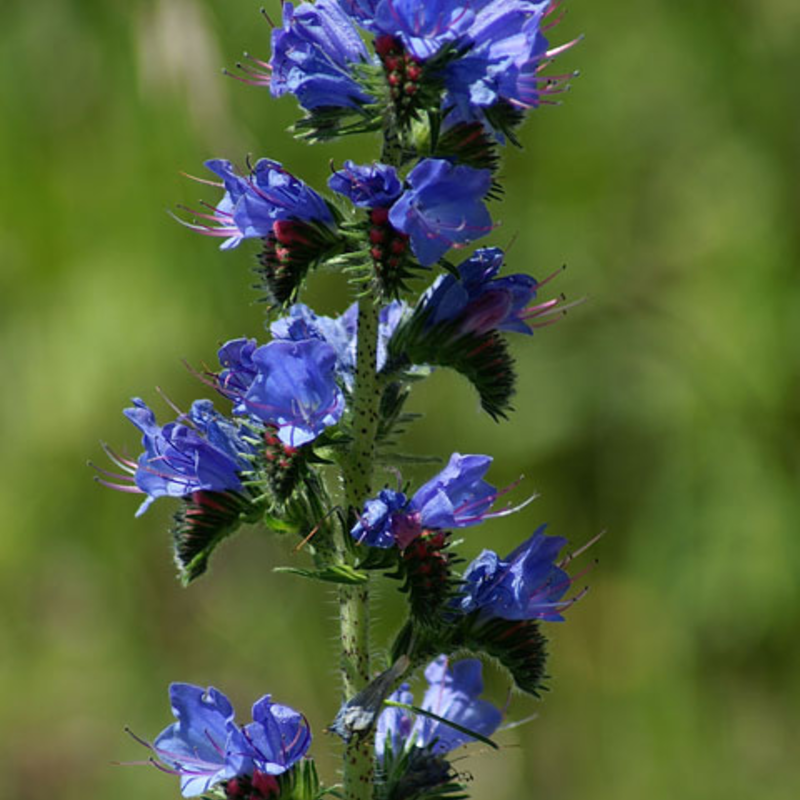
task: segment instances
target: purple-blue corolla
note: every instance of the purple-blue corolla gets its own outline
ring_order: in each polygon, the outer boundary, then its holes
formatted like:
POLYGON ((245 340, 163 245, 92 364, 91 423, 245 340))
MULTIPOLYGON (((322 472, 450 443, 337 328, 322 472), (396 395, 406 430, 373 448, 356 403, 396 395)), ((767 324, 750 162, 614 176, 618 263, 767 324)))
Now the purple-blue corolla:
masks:
POLYGON ((403 190, 400 180, 394 167, 379 163, 363 166, 347 159, 342 170, 337 171, 329 178, 328 185, 334 191, 345 196, 356 206, 367 209, 389 207, 399 197, 403 190))
POLYGON ((125 416, 142 431, 144 451, 136 462, 118 456, 108 449, 111 458, 127 475, 104 474, 128 484, 119 484, 100 479, 101 483, 119 490, 148 495, 137 511, 136 516, 143 514, 154 500, 163 496, 186 497, 197 491, 223 492, 240 490, 242 486, 239 474, 251 467, 246 457, 252 449, 241 437, 236 425, 214 410, 211 402, 207 400, 195 401, 189 414, 163 426, 157 424, 154 413, 140 398, 133 398, 134 407, 124 410, 125 416))
POLYGON ((204 223, 183 223, 192 229, 209 236, 224 238, 221 249, 227 250, 236 247, 246 238, 264 238, 272 233, 277 222, 298 221, 333 226, 333 216, 324 199, 306 184, 287 171, 279 162, 261 158, 246 177, 239 174, 228 160, 216 159, 205 162, 205 166, 221 178, 226 193, 211 214, 195 213, 204 223))
POLYGON ((563 621, 562 610, 572 604, 573 600, 562 600, 573 580, 563 569, 565 562, 557 562, 559 552, 567 542, 566 538, 544 535, 544 524, 528 539, 503 559, 493 551, 485 550, 468 566, 463 578, 463 593, 459 606, 464 614, 480 610, 482 617, 512 620, 526 620, 563 621))
POLYGON ((423 266, 431 266, 452 247, 460 247, 487 234, 493 229, 491 218, 483 200, 491 186, 491 172, 486 169, 476 169, 441 159, 424 159, 415 166, 407 177, 408 188, 389 210, 389 220, 393 228, 409 236, 414 254, 423 266))
MULTIPOLYGON (((336 354, 336 373, 347 389, 352 389, 354 383, 357 353, 358 307, 354 302, 339 317, 329 317, 317 314, 305 304, 296 304, 289 308, 288 314, 272 323, 270 330, 275 340, 295 341, 312 340, 324 341, 331 346, 336 354)), ((386 360, 388 342, 395 330, 409 310, 403 301, 395 300, 380 309, 377 349, 377 372, 382 369, 386 360)))
POLYGON ((318 0, 314 3, 304 2, 295 8, 290 2, 283 3, 283 26, 273 30, 272 41, 271 76, 264 75, 261 83, 268 83, 273 96, 278 97, 288 93, 296 95, 301 106, 308 110, 329 107, 356 107, 374 101, 352 76, 352 65, 367 62, 369 56, 356 28, 337 0, 318 0))
POLYGON ((183 797, 192 797, 204 794, 220 783, 249 777, 254 785, 278 785, 264 777, 283 774, 305 755, 311 742, 310 730, 303 716, 289 707, 273 703, 267 694, 253 705, 253 722, 241 727, 235 723, 233 706, 225 695, 213 687, 206 689, 191 684, 173 683, 169 690, 173 714, 178 720, 160 733, 150 747, 167 770, 180 776, 183 797))
POLYGON ((339 422, 345 407, 344 396, 336 381, 336 353, 330 345, 316 338, 300 341, 274 341, 255 350, 251 358, 258 372, 242 399, 243 406, 249 414, 278 428, 278 436, 284 444, 295 448, 316 439, 325 429, 339 422))
POLYGON ((451 43, 455 42, 465 34, 474 19, 473 7, 477 4, 458 0, 428 0, 422 3, 417 0, 343 0, 345 6, 359 21, 362 26, 378 36, 390 36, 400 40, 407 52, 422 61, 430 59, 451 43))
POLYGON ((458 266, 459 278, 449 274, 438 277, 420 300, 420 310, 426 313, 425 327, 429 329, 439 324, 450 323, 456 325, 460 334, 472 333, 480 335, 492 330, 510 331, 528 334, 534 332, 526 322, 526 316, 542 313, 540 309, 528 309, 528 304, 536 296, 537 281, 529 275, 517 274, 498 278, 497 274, 504 261, 504 253, 500 248, 479 248, 473 255, 458 266))
POLYGON ((492 461, 491 457, 480 455, 464 455, 454 453, 446 467, 432 479, 419 488, 409 501, 404 493, 388 489, 382 490, 377 497, 366 501, 360 521, 352 529, 351 534, 357 541, 374 547, 387 548, 394 546, 404 549, 424 530, 461 528, 476 525, 488 518, 506 515, 516 509, 505 509, 491 513, 491 508, 499 492, 483 478, 492 461))
MULTIPOLYGON (((502 712, 488 701, 480 699, 483 688, 480 660, 467 658, 450 664, 445 656, 440 656, 426 667, 425 676, 429 684, 422 703, 421 708, 471 731, 486 736, 491 736, 502 721, 502 712)), ((421 715, 414 718, 408 710, 389 707, 379 717, 376 733, 376 754, 379 759, 383 759, 388 743, 394 755, 414 747, 425 749, 436 755, 443 755, 475 739, 445 723, 421 715)), ((401 703, 413 704, 413 696, 405 684, 388 699, 401 703)))

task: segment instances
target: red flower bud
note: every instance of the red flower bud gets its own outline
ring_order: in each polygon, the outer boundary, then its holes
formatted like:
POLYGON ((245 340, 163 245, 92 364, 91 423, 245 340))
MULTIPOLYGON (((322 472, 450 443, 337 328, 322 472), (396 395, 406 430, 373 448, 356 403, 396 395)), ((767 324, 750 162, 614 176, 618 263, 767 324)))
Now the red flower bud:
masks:
POLYGON ((377 208, 370 211, 370 218, 373 224, 378 225, 383 225, 388 222, 389 210, 386 208, 377 208))

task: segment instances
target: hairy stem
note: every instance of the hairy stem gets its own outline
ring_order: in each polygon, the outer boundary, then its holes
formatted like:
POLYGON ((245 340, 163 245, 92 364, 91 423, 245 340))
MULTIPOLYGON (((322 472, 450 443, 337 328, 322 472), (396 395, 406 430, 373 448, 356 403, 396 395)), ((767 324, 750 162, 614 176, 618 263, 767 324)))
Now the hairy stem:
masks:
MULTIPOLYGON (((353 398, 353 443, 343 466, 347 511, 345 528, 355 519, 372 493, 372 480, 381 388, 377 375, 377 348, 379 321, 379 306, 376 298, 368 294, 360 298, 358 308, 357 362, 353 398)), ((339 592, 341 647, 341 671, 345 700, 349 700, 370 682, 369 623, 369 584, 358 586, 341 586, 339 592)), ((369 800, 373 797, 374 749, 372 737, 355 736, 344 748, 344 800, 369 800)), ((402 159, 402 150, 394 110, 389 108, 385 117, 381 158, 384 164, 399 166, 402 159)), ((344 560, 352 560, 351 550, 348 546, 349 531, 345 529, 340 544, 340 557, 344 560)))
MULTIPOLYGON (((353 404, 353 443, 343 466, 347 509, 346 528, 360 511, 365 500, 370 496, 380 393, 376 372, 376 356, 378 332, 378 307, 371 297, 365 296, 359 301, 357 359, 353 404)), ((341 642, 341 671, 345 700, 349 700, 370 681, 369 628, 369 585, 339 587, 339 602, 341 642)), ((373 747, 371 738, 354 737, 345 747, 344 762, 344 800, 371 800, 373 784, 373 747)), ((340 556, 345 560, 351 560, 346 541, 341 541, 340 556)), ((342 530, 343 537, 349 536, 349 531, 342 530)))

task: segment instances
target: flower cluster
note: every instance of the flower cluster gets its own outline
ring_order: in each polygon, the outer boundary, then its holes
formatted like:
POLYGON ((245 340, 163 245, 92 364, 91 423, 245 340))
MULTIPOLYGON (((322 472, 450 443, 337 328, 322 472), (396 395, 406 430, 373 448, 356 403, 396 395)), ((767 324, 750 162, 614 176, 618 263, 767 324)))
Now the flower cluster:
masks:
POLYGON ((367 113, 377 105, 380 91, 374 77, 375 67, 382 75, 399 112, 424 109, 441 111, 450 125, 475 120, 502 137, 508 109, 518 114, 552 101, 551 96, 564 90, 564 83, 572 75, 542 76, 542 71, 558 56, 578 41, 551 48, 545 35, 559 20, 552 17, 559 4, 550 0, 433 0, 422 5, 412 0, 322 0, 316 3, 284 4, 283 26, 273 32, 271 63, 258 62, 259 70, 248 69, 247 83, 270 86, 273 96, 294 93, 302 107, 312 112, 340 108, 367 113), (375 56, 368 55, 355 25, 375 36, 375 56))
POLYGON ((267 694, 252 706, 252 722, 242 726, 235 724, 235 711, 226 695, 212 687, 205 689, 191 684, 173 683, 169 691, 173 714, 177 720, 158 735, 152 744, 147 743, 166 770, 180 776, 181 789, 184 797, 204 795, 216 786, 222 785, 228 798, 246 798, 250 800, 266 800, 279 794, 279 785, 276 778, 294 767, 306 753, 311 743, 311 733, 307 722, 301 714, 287 706, 274 703, 267 694))
POLYGON ((458 746, 494 735, 504 714, 484 698, 479 658, 449 661, 456 652, 492 658, 520 691, 537 696, 545 676, 546 646, 540 623, 559 622, 576 599, 562 537, 547 536, 542 526, 505 557, 487 548, 463 570, 453 532, 513 514, 531 501, 499 507, 498 500, 518 484, 499 490, 486 480, 492 457, 454 452, 445 467, 415 489, 400 482, 373 495, 376 466, 399 477, 398 465, 436 460, 398 451, 400 435, 418 416, 405 405, 415 385, 437 367, 455 370, 476 387, 483 409, 497 421, 508 414, 517 376, 505 334, 528 334, 557 320, 569 305, 538 296, 549 280, 505 271, 503 249, 485 246, 453 263, 449 257, 495 231, 489 203, 502 195, 498 155, 528 112, 567 88, 568 74, 547 77, 541 73, 574 42, 552 48, 547 38, 557 21, 555 0, 318 0, 283 4, 280 24, 273 26, 271 60, 247 58, 241 82, 269 88, 273 97, 293 94, 306 114, 292 127, 296 135, 314 142, 350 134, 382 132, 381 160, 332 164, 327 197, 268 157, 240 169, 224 158, 205 162, 215 180, 196 179, 222 193, 182 223, 233 251, 245 240, 258 241, 257 288, 268 305, 267 342, 247 336, 227 340, 218 349, 219 369, 205 369, 197 376, 231 406, 229 417, 203 399, 162 427, 141 399, 124 413, 141 432, 143 452, 134 460, 105 449, 121 473, 100 470, 103 485, 146 496, 136 516, 160 496, 180 499, 172 532, 174 555, 184 584, 204 574, 212 551, 245 523, 260 523, 273 532, 296 536, 310 564, 282 570, 339 586, 343 703, 328 729, 345 741, 343 790, 323 787, 307 754, 312 736, 303 715, 264 696, 253 706, 251 723, 238 724, 230 701, 217 689, 177 683, 169 689, 175 721, 149 745, 159 768, 179 776, 183 795, 243 800, 311 800, 331 793, 349 800, 450 800, 467 795, 448 757, 458 746), (369 586, 380 573, 408 597, 407 612, 388 651, 389 667, 375 676, 368 649, 369 586), (341 272, 357 300, 339 315, 322 315, 298 300, 315 271, 341 272), (419 708, 404 678, 432 658, 424 672, 429 685, 419 708), (432 278, 412 296, 411 281, 432 278))

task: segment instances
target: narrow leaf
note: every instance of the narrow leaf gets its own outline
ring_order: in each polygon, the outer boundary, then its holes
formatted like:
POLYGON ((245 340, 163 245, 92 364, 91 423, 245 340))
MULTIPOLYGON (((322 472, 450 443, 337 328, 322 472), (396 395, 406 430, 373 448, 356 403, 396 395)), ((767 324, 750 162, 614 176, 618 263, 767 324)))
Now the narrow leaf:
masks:
POLYGON ((413 705, 387 699, 383 703, 388 706, 395 707, 410 711, 431 718, 438 722, 442 723, 491 747, 496 750, 500 749, 498 745, 491 739, 432 712, 413 705))
POLYGON ((319 570, 306 569, 293 567, 275 567, 273 571, 279 573, 284 573, 293 574, 308 578, 325 582, 330 582, 348 585, 358 585, 366 583, 369 580, 366 574, 346 565, 332 565, 319 570))

